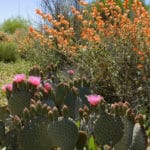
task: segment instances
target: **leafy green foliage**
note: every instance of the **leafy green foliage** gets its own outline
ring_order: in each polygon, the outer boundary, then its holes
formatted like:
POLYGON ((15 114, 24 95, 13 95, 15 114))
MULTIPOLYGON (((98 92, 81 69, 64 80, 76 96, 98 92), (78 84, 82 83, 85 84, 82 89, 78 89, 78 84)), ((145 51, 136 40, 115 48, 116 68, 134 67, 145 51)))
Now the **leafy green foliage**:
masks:
POLYGON ((0 43, 0 60, 3 61, 9 62, 14 61, 16 61, 17 57, 17 55, 16 48, 17 48, 16 44, 11 42, 12 43, 7 43, 3 42, 5 43, 0 43))
POLYGON ((91 136, 88 142, 88 149, 91 150, 97 150, 96 144, 95 144, 93 136, 91 136))
POLYGON ((11 18, 4 21, 1 26, 1 30, 8 33, 12 34, 18 29, 27 29, 29 25, 29 22, 26 20, 19 17, 15 17, 17 18, 12 18, 11 20, 11 18))

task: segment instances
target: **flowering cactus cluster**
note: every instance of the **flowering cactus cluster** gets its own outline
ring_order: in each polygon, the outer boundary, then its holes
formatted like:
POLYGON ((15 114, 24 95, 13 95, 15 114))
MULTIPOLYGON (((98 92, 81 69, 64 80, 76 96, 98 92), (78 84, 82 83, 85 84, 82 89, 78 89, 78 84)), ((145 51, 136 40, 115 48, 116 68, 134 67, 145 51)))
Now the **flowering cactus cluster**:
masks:
POLYGON ((29 107, 30 103, 30 99, 34 97, 35 92, 37 91, 37 87, 40 83, 41 81, 40 77, 33 76, 29 76, 28 80, 24 74, 17 74, 14 78, 12 84, 7 84, 2 87, 3 91, 6 92, 6 96, 8 101, 8 107, 12 115, 20 115, 25 107, 29 107))
POLYGON ((21 150, 50 150, 59 149, 66 150, 103 149, 108 145, 110 149, 117 150, 146 150, 147 146, 147 139, 144 127, 144 120, 142 115, 133 111, 129 103, 125 102, 120 102, 109 105, 105 100, 103 96, 91 93, 90 81, 84 78, 75 79, 71 78, 67 81, 63 82, 60 80, 52 80, 56 77, 53 77, 54 73, 51 72, 48 77, 41 76, 33 71, 30 75, 27 80, 24 74, 16 75, 11 85, 9 84, 3 87, 3 89, 6 93, 8 101, 8 107, 12 118, 11 125, 7 125, 8 131, 5 131, 5 122, 0 121, 0 140, 2 147, 6 147, 6 149, 21 150), (90 147, 91 139, 93 139, 94 147, 90 147), (37 75, 39 76, 32 76, 37 75))

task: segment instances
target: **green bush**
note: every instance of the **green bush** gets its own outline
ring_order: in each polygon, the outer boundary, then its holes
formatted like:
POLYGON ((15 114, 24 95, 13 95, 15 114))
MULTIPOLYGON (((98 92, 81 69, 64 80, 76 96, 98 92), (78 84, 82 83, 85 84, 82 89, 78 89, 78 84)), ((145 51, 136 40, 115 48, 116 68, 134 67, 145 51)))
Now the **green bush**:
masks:
POLYGON ((3 22, 1 26, 1 30, 8 33, 12 34, 18 29, 27 29, 29 26, 29 21, 26 20, 19 17, 15 17, 17 18, 8 19, 3 22))
POLYGON ((15 43, 9 42, 11 43, 4 43, 6 42, 2 43, 4 42, 0 43, 0 61, 10 62, 13 61, 15 62, 17 58, 17 54, 16 50, 17 46, 15 43))

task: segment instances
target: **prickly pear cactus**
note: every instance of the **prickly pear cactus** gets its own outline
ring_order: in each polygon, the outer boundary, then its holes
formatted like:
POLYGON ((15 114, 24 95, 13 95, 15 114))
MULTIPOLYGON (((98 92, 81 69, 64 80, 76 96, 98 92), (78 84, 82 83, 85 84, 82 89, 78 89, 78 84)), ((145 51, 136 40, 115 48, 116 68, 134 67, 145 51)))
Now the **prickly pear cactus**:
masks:
POLYGON ((2 105, 4 106, 0 106, 0 120, 4 120, 3 121, 8 117, 9 117, 9 112, 7 106, 7 104, 2 105))
POLYGON ((75 79, 74 82, 74 86, 78 88, 79 92, 79 97, 81 98, 83 105, 87 105, 89 108, 89 104, 87 100, 86 95, 90 95, 91 94, 90 81, 89 81, 85 78, 81 78, 79 79, 75 79))
MULTIPOLYGON (((45 130, 44 132, 45 128, 44 122, 43 124, 36 121, 25 125, 21 132, 19 136, 19 143, 21 148, 23 148, 23 150, 32 150, 34 149, 39 150, 43 149, 44 150, 48 150, 50 148, 49 145, 50 141, 47 140, 47 133, 45 130)), ((38 120, 42 122, 44 120, 38 120)))
POLYGON ((33 66, 29 71, 29 75, 32 76, 40 76, 40 71, 41 71, 39 66, 33 66))
POLYGON ((69 90, 67 95, 65 99, 64 100, 64 104, 67 105, 68 109, 69 109, 69 113, 68 113, 71 118, 75 119, 76 117, 76 108, 77 104, 76 103, 78 96, 78 89, 76 87, 72 87, 67 90, 69 90))
POLYGON ((55 117, 55 119, 49 124, 48 131, 50 138, 54 146, 55 144, 56 146, 61 148, 63 150, 73 150, 75 147, 76 143, 78 139, 78 129, 76 125, 73 120, 72 120, 66 116, 67 110, 68 112, 66 105, 63 109, 63 117, 55 117))
POLYGON ((124 124, 124 134, 120 141, 114 146, 114 150, 146 150, 147 140, 145 130, 143 126, 143 119, 142 115, 138 114, 139 115, 135 115, 129 105, 130 104, 124 103, 118 103, 113 106, 115 110, 119 110, 123 124, 124 124), (137 123, 138 122, 140 123, 137 123))
POLYGON ((21 115, 23 110, 25 107, 29 107, 31 98, 35 97, 34 96, 34 94, 37 90, 37 87, 40 83, 40 77, 30 76, 28 80, 27 81, 24 74, 19 74, 15 76, 12 85, 12 89, 7 92, 6 90, 6 93, 8 102, 8 106, 9 110, 12 115, 21 115), (7 94, 9 91, 9 95, 7 94))
POLYGON ((29 107, 30 103, 30 100, 32 96, 31 95, 29 92, 21 91, 17 92, 13 92, 8 101, 8 106, 11 114, 16 115, 18 115, 22 113, 22 111, 25 107, 29 107))
POLYGON ((11 150, 17 150, 18 149, 17 140, 17 130, 13 129, 9 131, 8 131, 5 136, 4 143, 3 144, 5 148, 6 146, 6 149, 11 150))
POLYGON ((41 84, 42 85, 38 87, 37 90, 38 91, 35 95, 34 98, 36 100, 40 100, 43 104, 47 104, 48 106, 53 107, 55 106, 55 101, 54 103, 55 99, 55 94, 53 89, 50 83, 48 82, 43 82, 45 83, 41 84))
POLYGON ((52 63, 48 65, 47 68, 48 74, 47 72, 47 77, 46 78, 51 80, 52 85, 54 86, 59 83, 60 83, 60 80, 57 74, 57 70, 58 68, 57 64, 54 64, 52 63))
POLYGON ((48 115, 49 107, 45 104, 46 105, 42 105, 40 101, 39 101, 34 104, 30 105, 30 109, 25 108, 23 113, 23 117, 22 121, 18 118, 19 119, 15 119, 16 128, 18 129, 18 143, 20 148, 24 150, 34 150, 32 149, 41 150, 48 150, 52 148, 52 146, 51 142, 48 137, 48 134, 47 129, 49 121, 48 120, 48 115))
POLYGON ((98 144, 99 145, 103 146, 105 145, 109 145, 113 146, 117 143, 118 143, 121 138, 123 135, 123 124, 120 117, 119 116, 115 117, 112 115, 105 112, 103 112, 103 114, 102 112, 96 122, 94 129, 94 133, 95 139, 98 144))
POLYGON ((57 85, 55 93, 56 95, 55 103, 58 107, 62 107, 60 106, 64 104, 64 100, 66 97, 69 91, 68 88, 69 90, 69 85, 66 83, 61 83, 57 85))
POLYGON ((125 118, 124 118, 123 122, 124 126, 124 134, 121 140, 121 141, 116 144, 114 149, 117 150, 121 150, 119 149, 125 150, 129 149, 130 145, 132 141, 132 136, 133 132, 134 122, 131 121, 125 118))
POLYGON ((79 131, 78 141, 77 141, 76 145, 76 149, 79 150, 83 150, 86 145, 88 137, 87 138, 87 133, 84 131, 79 131))
POLYGON ((147 143, 146 142, 146 137, 144 136, 146 136, 145 132, 143 128, 143 126, 142 126, 138 123, 137 122, 134 126, 133 131, 132 143, 131 144, 130 150, 146 150, 147 143))

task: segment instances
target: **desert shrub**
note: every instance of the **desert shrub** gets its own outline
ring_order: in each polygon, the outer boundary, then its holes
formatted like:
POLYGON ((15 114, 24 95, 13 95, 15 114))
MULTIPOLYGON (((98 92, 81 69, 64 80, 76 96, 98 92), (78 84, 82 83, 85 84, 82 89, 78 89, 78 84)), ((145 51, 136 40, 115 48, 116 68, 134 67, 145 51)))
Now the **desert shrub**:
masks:
POLYGON ((5 42, 1 42, 0 45, 0 60, 3 61, 7 62, 16 61, 17 57, 16 47, 17 49, 17 47, 15 43, 9 42, 11 43, 5 42))
POLYGON ((13 34, 17 29, 27 29, 29 25, 29 21, 26 20, 22 18, 18 17, 14 18, 11 18, 4 21, 1 25, 1 30, 7 33, 13 34))
POLYGON ((27 40, 28 38, 27 39, 28 35, 28 29, 18 29, 10 36, 12 36, 13 42, 15 42, 17 45, 17 52, 19 56, 20 57, 24 59, 26 54, 26 52, 30 47, 31 49, 31 44, 33 40, 29 41, 31 40, 27 40))
POLYGON ((17 48, 20 57, 25 60, 34 62, 36 64, 40 65, 41 67, 43 66, 47 66, 48 64, 53 62, 54 63, 61 64, 61 65, 65 63, 66 64, 70 64, 71 62, 71 61, 67 55, 58 50, 54 47, 53 48, 49 47, 48 43, 40 41, 38 38, 33 38, 33 36, 29 33, 27 33, 25 37, 21 40, 18 42, 18 50, 17 48))
POLYGON ((73 7, 70 8, 72 12, 76 18, 80 23, 80 28, 81 32, 79 38, 76 38, 74 28, 72 27, 72 23, 67 20, 61 15, 58 16, 59 19, 56 21, 50 14, 46 14, 37 8, 36 13, 41 16, 44 20, 48 21, 50 25, 44 25, 42 32, 40 32, 30 27, 30 32, 34 39, 39 39, 42 44, 46 44, 50 47, 48 48, 59 51, 63 54, 69 58, 71 57, 78 66, 78 70, 83 74, 87 76, 93 80, 93 86, 97 92, 110 93, 108 98, 111 102, 111 99, 122 100, 128 100, 136 110, 140 107, 149 110, 148 106, 149 100, 149 86, 150 78, 149 80, 150 56, 149 45, 150 33, 149 29, 150 23, 150 16, 149 14, 142 5, 142 3, 138 0, 134 0, 132 4, 125 0, 122 4, 123 9, 113 0, 106 0, 105 3, 97 1, 90 6, 90 9, 86 9, 88 5, 85 1, 80 1, 80 4, 85 8, 80 12, 73 7))

